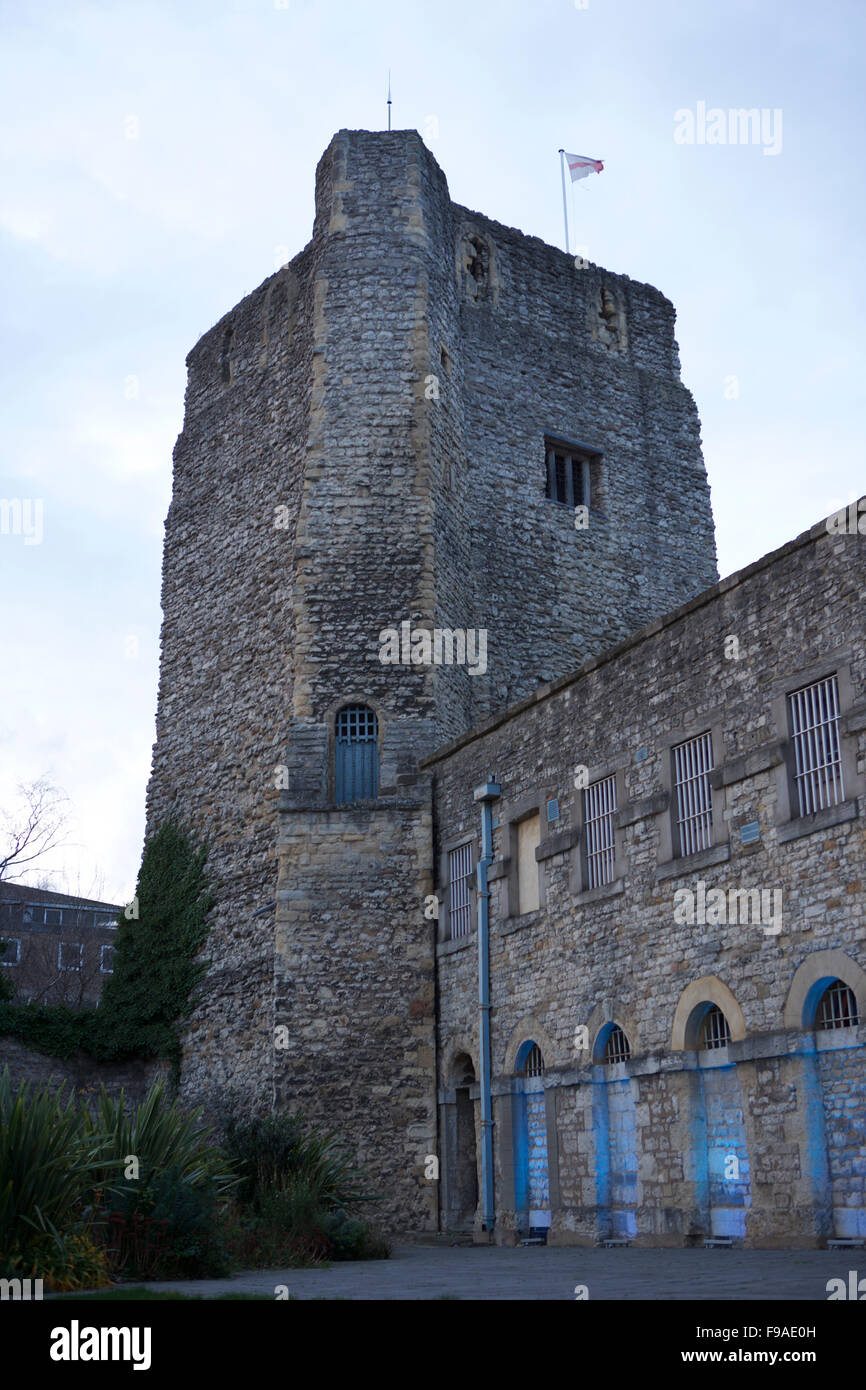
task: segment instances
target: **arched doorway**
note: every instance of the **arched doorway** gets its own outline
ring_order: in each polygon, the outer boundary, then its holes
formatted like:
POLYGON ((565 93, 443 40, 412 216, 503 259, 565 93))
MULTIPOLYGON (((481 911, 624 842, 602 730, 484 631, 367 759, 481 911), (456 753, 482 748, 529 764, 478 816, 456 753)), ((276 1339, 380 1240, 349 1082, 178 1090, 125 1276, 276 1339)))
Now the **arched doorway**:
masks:
POLYGON ((535 1041, 529 1040, 520 1047, 515 1064, 514 1095, 514 1150, 515 1212, 518 1229, 529 1236, 545 1235, 550 1225, 550 1193, 547 1136, 547 1120, 544 1087, 544 1059, 535 1041))
POLYGON ((599 1234, 602 1238, 631 1239, 637 1235, 636 1209, 638 1202, 638 1166, 635 1091, 626 1069, 631 1057, 631 1046, 625 1031, 613 1021, 602 1028, 596 1041, 593 1058, 595 1063, 593 1109, 596 1155, 596 1182, 599 1234))
POLYGON ((453 1064, 452 1073, 455 1095, 453 1182, 451 1188, 451 1199, 448 1226, 453 1231, 471 1231, 474 1225, 479 1193, 475 1106, 472 1090, 476 1083, 475 1071, 471 1058, 465 1054, 458 1054, 453 1064))
POLYGON ((705 999, 692 1013, 687 1026, 687 1040, 698 1054, 701 1106, 696 1143, 701 1151, 695 1155, 698 1171, 703 1170, 703 1185, 709 1212, 709 1235, 714 1238, 742 1239, 746 1233, 746 1213, 751 1204, 750 1167, 744 1123, 743 1099, 736 1066, 728 1060, 728 1045, 732 1039, 728 1016, 718 1004, 705 999))

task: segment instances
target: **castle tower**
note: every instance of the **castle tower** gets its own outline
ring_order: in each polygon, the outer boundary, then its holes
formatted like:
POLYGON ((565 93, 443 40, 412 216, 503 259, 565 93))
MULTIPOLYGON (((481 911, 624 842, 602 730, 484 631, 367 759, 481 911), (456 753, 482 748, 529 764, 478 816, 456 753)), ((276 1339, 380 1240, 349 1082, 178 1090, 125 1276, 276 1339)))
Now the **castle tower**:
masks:
POLYGON ((314 236, 305 250, 222 319, 191 352, 184 427, 175 451, 173 498, 166 526, 161 681, 148 821, 151 831, 171 806, 213 841, 214 910, 206 992, 184 1044, 183 1089, 199 1102, 230 1086, 266 1105, 295 1105, 350 1137, 387 1200, 395 1227, 435 1227, 435 1185, 424 1179, 424 1155, 436 1153, 434 924, 424 910, 433 887, 430 778, 418 771, 418 759, 715 582, 713 529, 695 405, 680 381, 672 305, 656 289, 571 260, 570 256, 450 202, 444 175, 415 132, 341 132, 335 136, 318 166, 314 236), (446 632, 435 660, 387 662, 383 634, 424 630, 446 632))

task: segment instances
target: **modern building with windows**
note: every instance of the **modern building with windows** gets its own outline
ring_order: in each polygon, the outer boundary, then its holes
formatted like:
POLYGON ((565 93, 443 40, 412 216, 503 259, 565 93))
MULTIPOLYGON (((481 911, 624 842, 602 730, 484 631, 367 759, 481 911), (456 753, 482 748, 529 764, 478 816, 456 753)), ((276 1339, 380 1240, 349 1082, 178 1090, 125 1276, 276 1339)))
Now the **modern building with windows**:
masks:
POLYGON ((0 942, 6 945, 0 956, 0 967, 14 983, 16 1000, 52 1004, 64 1003, 74 1006, 94 1006, 99 1002, 105 977, 113 971, 113 958, 120 906, 11 882, 0 883, 0 942))
POLYGON ((186 1030, 181 1095, 205 1106, 232 1094, 262 1110, 291 1107, 343 1133, 375 1181, 390 1228, 499 1241, 804 1244, 866 1237, 863 1056, 866 1001, 864 525, 816 527, 720 584, 696 408, 680 377, 673 305, 656 289, 559 251, 452 201, 442 172, 416 132, 340 131, 318 164, 313 238, 304 250, 222 318, 193 348, 165 542, 161 676, 147 827, 174 813, 209 841, 214 897, 205 989, 186 1030), (390 663, 379 656, 384 633, 407 633, 390 663), (468 635, 484 632, 487 661, 470 663, 468 635))

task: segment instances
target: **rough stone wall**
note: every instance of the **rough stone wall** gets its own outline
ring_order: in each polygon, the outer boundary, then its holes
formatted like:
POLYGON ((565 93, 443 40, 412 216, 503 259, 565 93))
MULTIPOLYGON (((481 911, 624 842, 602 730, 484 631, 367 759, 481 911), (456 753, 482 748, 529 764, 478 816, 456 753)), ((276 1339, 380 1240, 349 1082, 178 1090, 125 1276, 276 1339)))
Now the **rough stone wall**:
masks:
MULTIPOLYGON (((695 403, 680 379, 673 306, 658 290, 590 264, 579 270, 567 254, 455 204, 451 221, 459 268, 457 322, 442 332, 455 368, 443 378, 441 415, 455 398, 461 429, 454 440, 459 452, 440 504, 441 562, 458 594, 472 595, 478 623, 489 630, 488 709, 499 709, 624 638, 717 580, 714 534, 695 403), (595 448, 604 455, 592 483, 589 527, 576 530, 573 510, 545 497, 545 435, 562 437, 595 448), (480 284, 464 269, 470 237, 486 250, 480 284), (618 331, 609 330, 602 309, 616 305, 618 331)), ((480 697, 471 713, 473 724, 487 712, 480 697)))
POLYGON ((302 1099, 313 1117, 341 1129, 369 1157, 376 1179, 395 1183, 394 1220, 425 1226, 433 1218, 429 1188, 418 1183, 419 1145, 432 1144, 435 1122, 430 945, 424 945, 423 890, 431 872, 420 841, 430 777, 418 774, 418 757, 494 710, 702 588, 715 578, 712 524, 693 401, 680 382, 671 304, 655 290, 593 267, 578 272, 569 256, 451 203, 444 176, 416 132, 339 132, 317 169, 315 225, 309 247, 223 318, 190 353, 185 425, 175 452, 174 493, 166 527, 161 678, 148 829, 174 808, 213 842, 211 865, 217 902, 207 953, 213 963, 184 1044, 183 1090, 198 1102, 234 1087, 263 1106, 302 1099), (333 725, 341 704, 370 704, 380 724, 380 805, 361 831, 354 811, 334 806, 333 725), (488 673, 473 675, 462 666, 382 665, 378 634, 406 620, 415 626, 489 630, 488 673), (545 432, 582 440, 602 452, 588 531, 576 532, 572 511, 545 498, 545 432), (323 1000, 340 997, 353 990, 347 1025, 331 1029, 312 1072, 305 1051, 322 1029, 323 1000), (378 858, 376 835, 401 825, 412 840, 408 857, 378 858), (380 1053, 364 1041, 380 1034, 383 999, 390 1017, 413 1019, 406 1037, 388 1036, 380 1053), (272 1041, 284 1026, 298 1055, 279 1056, 272 1041), (379 930, 391 948, 371 959, 369 937, 379 930), (277 789, 283 789, 281 850, 276 863, 277 789), (391 1141, 410 1111, 403 1148, 391 1141), (298 985, 299 960, 316 990, 298 985), (382 1120, 377 1148, 370 1113, 382 1120))
MULTIPOLYGON (((438 866, 445 862, 444 847, 469 838, 479 854, 480 814, 471 791, 494 774, 501 783, 491 871, 491 978, 498 1238, 513 1238, 512 1126, 515 1055, 532 1038, 543 1050, 552 1146, 552 1240, 590 1241, 611 1231, 599 1201, 598 1089, 611 1075, 593 1056, 592 1043, 611 1020, 626 1030, 632 1053, 622 1072, 634 1085, 638 1168, 637 1239, 671 1244, 709 1234, 721 1190, 744 1204, 746 1242, 785 1245, 862 1231, 866 1220, 866 1163, 863 1158, 865 1025, 816 1035, 811 1024, 820 983, 840 975, 855 991, 862 1019, 866 1016, 866 900, 862 872, 866 842, 866 647, 863 624, 866 572, 862 537, 830 534, 823 523, 608 653, 424 762, 433 775, 438 866), (839 672, 845 802, 801 821, 789 803, 786 694, 833 671, 839 672), (713 846, 690 858, 673 858, 670 801, 670 746, 710 728, 716 742, 713 846), (620 777, 616 882, 588 892, 581 877, 582 797, 574 773, 581 764, 592 779, 615 772, 620 777), (685 924, 674 919, 677 890, 705 888, 781 890, 781 932, 769 918, 685 924), (725 1062, 734 1064, 742 1104, 720 1103, 717 1078, 703 1084, 719 1054, 698 1052, 687 1022, 702 1001, 720 1003, 732 1029, 725 1062), (542 907, 520 917, 513 906, 512 821, 541 805, 543 839, 537 854, 542 907), (741 1175, 725 1190, 717 1174, 725 1130, 741 1175), (560 818, 546 825, 545 801, 558 797, 560 818), (575 1043, 581 1026, 588 1027, 589 1051, 575 1043)), ((457 1044, 478 1065, 476 932, 437 945, 440 1134, 454 1100, 451 1064, 457 1044)), ((437 892, 447 901, 447 875, 439 869, 437 892)))
POLYGON ((435 957, 434 924, 423 916, 422 905, 432 890, 429 853, 432 836, 429 789, 423 795, 342 810, 296 807, 281 814, 281 879, 276 948, 278 964, 275 1051, 277 1105, 300 1106, 304 1113, 350 1137, 358 1158, 383 1201, 370 1211, 397 1230, 436 1230, 436 1189, 424 1176, 426 1155, 437 1153, 434 1077, 435 957))
POLYGON ((213 844, 209 864, 216 900, 207 952, 211 963, 202 1003, 194 1015, 185 1042, 182 1086, 187 1098, 206 1101, 229 1086, 268 1105, 273 1094, 272 1049, 273 913, 254 916, 276 897, 276 766, 283 760, 292 684, 294 542, 310 394, 316 246, 312 245, 223 318, 190 352, 184 428, 175 447, 173 494, 166 524, 162 593, 163 621, 157 732, 147 806, 148 834, 173 809, 213 844))
POLYGON ((4 1037, 0 1049, 0 1069, 8 1066, 14 1087, 23 1081, 38 1085, 47 1082, 86 1094, 94 1094, 102 1084, 110 1094, 117 1095, 121 1090, 132 1103, 140 1103, 152 1085, 161 1080, 169 1081, 169 1066, 159 1061, 95 1062, 88 1054, 78 1053, 67 1059, 56 1058, 27 1047, 14 1038, 4 1037))

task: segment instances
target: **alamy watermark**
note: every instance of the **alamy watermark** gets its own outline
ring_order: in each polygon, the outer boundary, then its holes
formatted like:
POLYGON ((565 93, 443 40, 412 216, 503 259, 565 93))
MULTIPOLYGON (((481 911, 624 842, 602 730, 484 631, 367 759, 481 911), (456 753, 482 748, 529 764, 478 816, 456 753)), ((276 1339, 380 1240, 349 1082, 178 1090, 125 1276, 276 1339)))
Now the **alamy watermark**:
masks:
POLYGON ((828 534, 866 535, 866 495, 844 507, 827 518, 825 523, 828 534))
POLYGON ((439 629, 413 628, 408 620, 401 623, 399 628, 384 628, 379 633, 379 662, 384 665, 465 665, 469 675, 485 674, 487 669, 487 629, 439 629))
POLYGON ((686 888, 674 890, 674 922, 683 925, 720 925, 729 924, 750 925, 761 924, 765 935, 778 935, 782 929, 782 889, 732 888, 727 891, 717 888, 707 889, 705 881, 699 879, 694 890, 686 888))
POLYGON ((23 536, 25 545, 40 545, 43 538, 43 499, 13 498, 0 500, 0 535, 23 536))
POLYGON ((730 108, 707 108, 705 101, 698 101, 695 110, 680 108, 674 114, 674 142, 683 145, 763 145, 763 155, 778 155, 782 149, 782 110, 778 108, 730 108))

